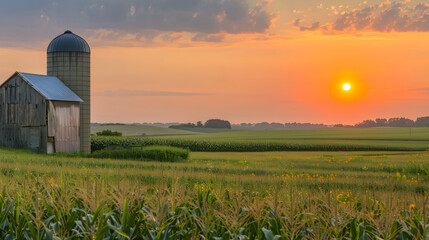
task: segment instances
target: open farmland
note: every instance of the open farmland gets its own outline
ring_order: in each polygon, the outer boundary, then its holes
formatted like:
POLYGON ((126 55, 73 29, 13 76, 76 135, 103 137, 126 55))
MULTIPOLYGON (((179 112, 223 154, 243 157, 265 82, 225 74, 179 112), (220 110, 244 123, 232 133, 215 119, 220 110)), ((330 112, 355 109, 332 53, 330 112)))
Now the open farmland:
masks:
POLYGON ((180 135, 184 135, 199 134, 196 132, 188 131, 184 130, 176 129, 145 125, 117 125, 111 124, 113 125, 105 125, 91 126, 91 134, 95 134, 104 130, 108 130, 121 132, 125 136, 143 136, 141 135, 150 136, 157 136, 180 135))
POLYGON ((166 145, 187 148, 193 151, 220 152, 252 152, 275 151, 369 151, 374 150, 381 151, 423 151, 429 149, 429 128, 379 128, 357 129, 336 129, 286 130, 239 131, 181 136, 174 136, 147 138, 92 138, 92 142, 93 150, 101 149, 111 145, 127 146, 166 145))
POLYGON ((219 128, 215 128, 197 127, 182 127, 184 126, 177 128, 174 129, 178 129, 192 132, 201 133, 216 133, 227 132, 234 131, 238 131, 240 130, 235 130, 219 128))
POLYGON ((38 236, 42 239, 148 239, 215 239, 272 239, 277 234, 283 239, 360 239, 373 239, 376 235, 380 239, 424 239, 428 237, 428 220, 429 152, 295 152, 223 153, 193 152, 190 160, 174 163, 62 157, 58 155, 40 155, 21 150, 0 148, 0 186, 3 191, 0 198, 1 239, 15 235, 19 240, 25 236, 38 236))

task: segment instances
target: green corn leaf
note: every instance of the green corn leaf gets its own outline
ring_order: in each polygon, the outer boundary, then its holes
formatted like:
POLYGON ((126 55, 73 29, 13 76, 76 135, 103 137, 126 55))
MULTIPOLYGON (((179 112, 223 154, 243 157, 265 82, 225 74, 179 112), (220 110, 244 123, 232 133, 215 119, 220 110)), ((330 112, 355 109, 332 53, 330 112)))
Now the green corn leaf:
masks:
POLYGON ((111 229, 120 235, 128 239, 129 239, 129 235, 128 235, 125 233, 120 229, 114 226, 109 222, 111 221, 107 221, 107 223, 110 229, 111 229))
POLYGON ((265 228, 262 228, 262 230, 266 239, 269 240, 275 240, 280 239, 281 236, 278 235, 274 236, 273 235, 272 231, 265 228))
POLYGON ((122 229, 124 230, 126 229, 126 225, 128 220, 129 213, 128 204, 128 199, 126 198, 124 202, 124 207, 121 220, 122 229))

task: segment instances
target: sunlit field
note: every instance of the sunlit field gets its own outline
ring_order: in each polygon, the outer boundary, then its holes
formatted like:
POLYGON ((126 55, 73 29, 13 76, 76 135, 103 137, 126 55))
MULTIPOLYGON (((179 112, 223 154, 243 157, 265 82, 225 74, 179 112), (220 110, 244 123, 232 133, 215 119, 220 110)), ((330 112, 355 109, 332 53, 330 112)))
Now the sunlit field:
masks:
POLYGON ((130 137, 112 138, 92 137, 92 144, 93 150, 98 150, 112 145, 125 146, 164 145, 169 145, 179 147, 188 148, 193 151, 212 152, 252 152, 275 151, 387 151, 424 151, 429 149, 429 128, 372 128, 362 129, 356 128, 352 129, 346 128, 333 128, 329 129, 279 130, 239 131, 181 136, 151 137, 130 137))
MULTIPOLYGON (((205 134, 190 136, 181 136, 180 139, 188 139, 205 141, 224 142, 228 141, 231 142, 256 143, 254 142, 262 143, 285 144, 307 146, 325 146, 329 145, 336 146, 359 146, 397 148, 404 148, 424 150, 429 148, 429 128, 337 128, 329 129, 309 129, 287 130, 271 130, 249 131, 241 131, 210 134, 205 134)), ((178 138, 176 137, 165 137, 168 138, 178 138)))
POLYGON ((227 153, 193 152, 190 159, 172 163, 136 160, 75 158, 56 155, 39 155, 28 151, 0 148, 0 186, 3 190, 0 199, 1 237, 14 236, 21 240, 25 235, 47 239, 57 237, 61 239, 225 239, 277 239, 313 239, 360 239, 376 239, 393 239, 399 236, 403 239, 426 239, 428 232, 427 224, 428 216, 427 210, 429 183, 429 152, 289 152, 227 153))
POLYGON ((125 136, 143 136, 141 135, 150 136, 158 136, 179 135, 183 135, 198 134, 195 132, 187 131, 183 130, 168 128, 144 125, 101 125, 97 126, 91 126, 91 134, 95 134, 104 130, 108 130, 121 132, 125 136))

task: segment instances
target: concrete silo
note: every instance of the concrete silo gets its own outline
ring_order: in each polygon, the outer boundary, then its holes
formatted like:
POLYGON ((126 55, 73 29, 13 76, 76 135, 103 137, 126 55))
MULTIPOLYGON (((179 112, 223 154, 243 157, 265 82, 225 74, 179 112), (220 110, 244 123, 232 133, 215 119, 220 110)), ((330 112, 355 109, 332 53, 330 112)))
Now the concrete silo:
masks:
POLYGON ((70 31, 66 31, 52 40, 47 49, 47 75, 55 76, 58 78, 84 101, 80 106, 80 127, 79 131, 80 139, 80 148, 82 152, 90 152, 90 48, 88 44, 84 39, 70 31))

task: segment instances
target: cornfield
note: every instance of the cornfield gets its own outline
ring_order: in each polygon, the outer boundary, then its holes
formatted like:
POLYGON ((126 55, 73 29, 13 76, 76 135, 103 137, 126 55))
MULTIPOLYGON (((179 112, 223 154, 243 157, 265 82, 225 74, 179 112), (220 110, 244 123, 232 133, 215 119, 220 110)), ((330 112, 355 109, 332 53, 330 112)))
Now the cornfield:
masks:
POLYGON ((324 239, 429 239, 428 210, 429 154, 425 152, 280 152, 254 153, 224 153, 192 152, 189 160, 173 162, 114 160, 109 158, 97 159, 38 154, 22 150, 0 148, 0 239, 324 239))
POLYGON ((256 141, 224 140, 192 138, 183 138, 159 137, 155 138, 137 137, 97 137, 93 136, 91 139, 91 151, 101 150, 109 147, 116 146, 125 148, 151 146, 156 145, 169 146, 188 149, 192 151, 205 152, 257 152, 280 151, 413 151, 426 150, 429 146, 429 144, 422 147, 411 145, 398 146, 394 145, 384 144, 379 145, 363 144, 331 143, 327 142, 321 143, 309 143, 297 141, 286 141, 282 142, 276 141, 256 141))
POLYGON ((427 212, 428 194, 414 196, 421 202, 418 208, 414 205, 404 206, 402 202, 392 197, 387 203, 373 198, 356 198, 337 193, 299 194, 293 189, 286 186, 275 191, 263 193, 240 191, 197 184, 192 190, 183 189, 177 183, 170 186, 161 182, 156 188, 123 184, 118 187, 107 185, 97 180, 84 180, 82 186, 74 186, 64 180, 28 178, 25 183, 10 183, 3 191, 0 198, 0 239, 163 239, 429 239, 429 229, 427 212))
MULTIPOLYGON (((164 146, 149 146, 142 149, 107 149, 99 150, 89 154, 79 154, 87 157, 98 158, 126 159, 131 159, 143 161, 146 160, 153 160, 165 162, 171 162, 180 161, 188 159, 190 153, 189 150, 172 147, 164 146)), ((71 155, 77 155, 76 153, 71 155)))

